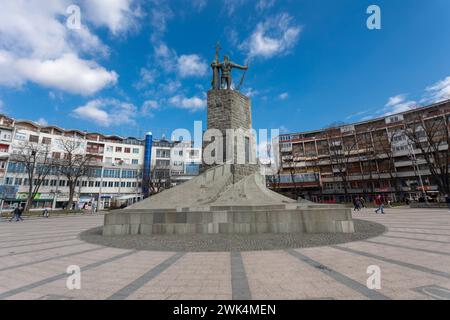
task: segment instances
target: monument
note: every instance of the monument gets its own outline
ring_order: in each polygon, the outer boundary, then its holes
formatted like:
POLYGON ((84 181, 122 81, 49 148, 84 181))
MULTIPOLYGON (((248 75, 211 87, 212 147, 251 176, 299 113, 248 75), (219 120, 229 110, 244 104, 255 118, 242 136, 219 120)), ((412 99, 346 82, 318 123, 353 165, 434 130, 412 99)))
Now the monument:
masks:
POLYGON ((334 205, 320 205, 305 201, 300 203, 270 190, 266 187, 265 177, 261 175, 256 159, 256 144, 252 129, 251 102, 249 98, 233 88, 232 69, 248 70, 248 66, 242 66, 230 61, 226 55, 223 62, 218 61, 220 46, 217 45, 215 59, 211 65, 213 73, 211 88, 207 94, 208 104, 208 129, 204 135, 203 154, 204 163, 202 173, 197 177, 181 185, 162 192, 123 210, 117 210, 105 215, 103 236, 114 236, 134 234, 150 235, 155 234, 220 234, 283 233, 354 233, 354 226, 350 209, 334 205))

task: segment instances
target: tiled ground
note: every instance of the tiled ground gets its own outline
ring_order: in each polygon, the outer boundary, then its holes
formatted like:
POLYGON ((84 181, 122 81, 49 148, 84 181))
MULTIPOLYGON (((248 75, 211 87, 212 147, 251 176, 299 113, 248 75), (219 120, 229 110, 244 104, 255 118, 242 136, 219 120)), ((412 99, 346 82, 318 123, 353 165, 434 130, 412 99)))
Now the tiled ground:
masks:
POLYGON ((217 299, 221 300, 236 299, 450 299, 450 212, 446 210, 390 209, 387 215, 375 215, 371 210, 354 214, 359 218, 375 221, 388 226, 389 232, 377 238, 335 246, 294 250, 251 252, 188 253, 137 251, 103 247, 82 242, 76 237, 80 232, 102 224, 103 216, 87 216, 30 220, 18 223, 0 222, 0 299, 217 299), (65 284, 69 276, 65 271, 69 265, 81 266, 81 290, 68 290, 65 284), (381 268, 381 290, 371 290, 365 285, 368 278, 367 269, 371 264, 381 268))

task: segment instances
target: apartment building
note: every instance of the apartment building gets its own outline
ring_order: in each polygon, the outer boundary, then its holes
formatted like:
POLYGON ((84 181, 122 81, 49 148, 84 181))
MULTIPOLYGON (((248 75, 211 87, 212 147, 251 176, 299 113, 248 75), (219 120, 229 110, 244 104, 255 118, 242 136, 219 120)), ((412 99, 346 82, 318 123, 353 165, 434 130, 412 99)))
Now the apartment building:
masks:
MULTIPOLYGON (((146 158, 151 158, 151 175, 163 174, 173 184, 178 184, 191 178, 196 174, 193 170, 189 170, 191 162, 174 157, 175 152, 188 153, 192 150, 189 143, 181 143, 182 148, 175 148, 179 143, 162 140, 155 141, 146 148, 146 139, 140 139, 132 137, 126 138, 96 133, 90 133, 77 130, 67 130, 54 126, 41 126, 31 121, 15 120, 4 115, 0 115, 0 197, 5 209, 27 200, 30 182, 27 176, 23 161, 19 161, 19 155, 26 145, 32 144, 45 147, 48 153, 48 157, 54 160, 64 160, 67 156, 64 145, 67 141, 76 142, 79 154, 88 155, 89 159, 89 167, 86 174, 81 177, 76 185, 74 200, 79 207, 86 203, 93 203, 101 210, 118 204, 131 204, 143 199, 143 171, 146 158)), ((60 169, 54 169, 43 179, 42 184, 34 200, 33 208, 60 208, 67 204, 69 197, 69 188, 67 179, 60 169)), ((194 159, 198 165, 200 159, 194 159)))
POLYGON ((164 137, 160 140, 154 140, 152 150, 152 174, 151 178, 154 183, 161 183, 168 186, 176 186, 189 180, 198 175, 202 160, 201 155, 201 148, 194 148, 192 141, 169 141, 164 137))
POLYGON ((268 178, 270 186, 275 190, 295 198, 300 196, 316 202, 331 203, 349 201, 356 196, 364 196, 369 200, 378 195, 382 195, 386 200, 403 201, 427 196, 430 200, 436 200, 448 192, 448 172, 450 155, 448 146, 449 132, 450 100, 424 107, 419 107, 409 111, 358 123, 341 125, 313 131, 281 135, 278 139, 279 159, 279 173, 268 178))

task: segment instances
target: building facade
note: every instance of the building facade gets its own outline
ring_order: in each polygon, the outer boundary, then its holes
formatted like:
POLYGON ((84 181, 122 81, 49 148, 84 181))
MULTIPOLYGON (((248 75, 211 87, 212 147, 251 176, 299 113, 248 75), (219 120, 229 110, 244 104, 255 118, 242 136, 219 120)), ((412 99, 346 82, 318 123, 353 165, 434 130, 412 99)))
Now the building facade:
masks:
POLYGON ((411 199, 426 198, 430 201, 436 201, 444 196, 449 190, 448 172, 450 163, 449 144, 449 132, 450 100, 436 104, 418 108, 405 112, 358 123, 333 126, 321 130, 282 135, 278 138, 279 160, 279 169, 277 174, 269 177, 269 183, 273 189, 294 197, 303 197, 316 202, 331 203, 348 201, 357 196, 364 196, 368 201, 381 194, 387 201, 405 201, 411 199))
MULTIPOLYGON (((30 182, 23 161, 18 161, 18 155, 25 146, 30 144, 47 147, 48 156, 54 160, 66 159, 67 155, 64 147, 65 141, 75 141, 82 155, 88 155, 90 159, 87 172, 78 180, 75 190, 74 201, 79 208, 85 203, 93 203, 100 210, 123 204, 129 205, 143 199, 143 171, 146 157, 151 157, 151 164, 150 175, 159 170, 168 169, 167 177, 193 177, 192 172, 187 170, 188 163, 176 161, 174 157, 176 143, 168 141, 155 141, 151 144, 147 144, 151 149, 151 153, 146 149, 146 140, 132 137, 126 138, 95 133, 90 133, 77 130, 67 130, 54 126, 42 126, 30 121, 15 120, 4 115, 0 115, 0 192, 0 196, 5 210, 27 200, 30 182)), ((55 209, 64 207, 69 199, 69 188, 67 179, 61 171, 54 169, 44 178, 33 203, 33 208, 51 208, 55 209)), ((191 151, 185 143, 186 152, 191 151)))

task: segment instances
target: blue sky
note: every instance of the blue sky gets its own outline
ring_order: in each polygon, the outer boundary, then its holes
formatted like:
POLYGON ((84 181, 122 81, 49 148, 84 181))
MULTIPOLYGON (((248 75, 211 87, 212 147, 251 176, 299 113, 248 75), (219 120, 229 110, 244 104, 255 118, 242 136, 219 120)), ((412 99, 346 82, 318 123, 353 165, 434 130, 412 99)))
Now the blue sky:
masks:
MULTIPOLYGON (((229 54, 234 62, 244 64, 248 59, 250 66, 242 91, 252 97, 255 128, 277 128, 290 132, 318 129, 338 121, 352 122, 404 110, 450 98, 450 1, 446 0, 338 0, 150 0, 1 0, 0 8, 0 111, 13 117, 84 130, 131 136, 141 136, 150 129, 158 138, 163 134, 170 135, 175 128, 193 129, 193 122, 206 119, 205 91, 209 89, 211 78, 210 64, 214 57, 214 46, 217 41, 222 42, 222 54, 229 54), (369 30, 366 25, 368 6, 373 4, 381 8, 382 30, 369 30), (67 8, 74 4, 80 7, 81 29, 71 29, 66 26, 67 8)), ((238 82, 242 73, 236 71, 233 75, 238 82)))

